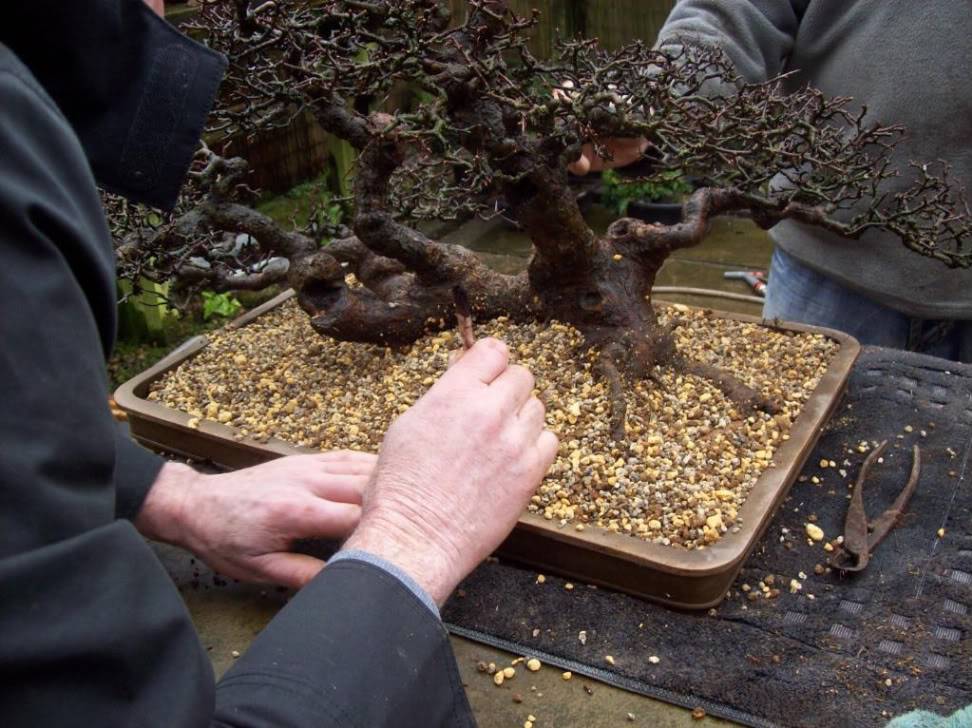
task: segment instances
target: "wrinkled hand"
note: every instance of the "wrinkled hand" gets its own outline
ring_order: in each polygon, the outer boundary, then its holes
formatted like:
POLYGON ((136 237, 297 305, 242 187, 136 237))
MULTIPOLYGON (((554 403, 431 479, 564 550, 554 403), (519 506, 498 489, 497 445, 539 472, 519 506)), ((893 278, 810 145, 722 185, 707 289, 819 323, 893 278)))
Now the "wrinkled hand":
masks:
POLYGON ((294 540, 305 538, 345 538, 358 523, 363 489, 374 471, 377 458, 371 454, 345 451, 287 457, 235 472, 205 476, 183 465, 168 463, 162 470, 134 524, 147 537, 179 545, 191 551, 219 574, 248 581, 266 582, 299 588, 318 573, 325 563, 314 557, 289 552, 294 540))
POLYGON ((375 476, 365 491, 361 524, 346 543, 346 548, 364 549, 401 567, 441 605, 460 581, 502 542, 511 530, 557 453, 557 436, 544 429, 545 406, 533 395, 534 377, 523 367, 509 365, 506 345, 494 339, 483 339, 462 355, 413 407, 391 424, 382 444, 375 476))
POLYGON ((595 172, 629 165, 641 159, 650 144, 644 137, 636 138, 627 138, 619 137, 606 140, 602 146, 606 147, 611 156, 610 160, 605 159, 596 153, 592 144, 583 144, 581 156, 568 166, 568 170, 575 175, 583 176, 589 172, 595 172))

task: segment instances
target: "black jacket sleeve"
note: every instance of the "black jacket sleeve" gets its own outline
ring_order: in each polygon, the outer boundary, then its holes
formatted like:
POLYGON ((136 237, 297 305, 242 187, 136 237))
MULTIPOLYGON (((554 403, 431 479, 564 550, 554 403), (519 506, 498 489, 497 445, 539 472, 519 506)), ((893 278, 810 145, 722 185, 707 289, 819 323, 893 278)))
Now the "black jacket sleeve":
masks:
POLYGON ((429 726, 463 728, 475 725, 444 627, 425 605, 396 578, 370 563, 348 559, 327 567, 280 612, 217 686, 215 725, 254 728, 424 728, 429 726))
POLYGON ((92 171, 73 125, 25 65, 0 41, 0 411, 0 715, 4 726, 206 726, 214 722, 223 726, 464 726, 472 723, 445 632, 437 619, 407 588, 382 570, 361 562, 343 562, 329 568, 296 596, 220 686, 218 710, 210 665, 182 601, 156 558, 129 522, 116 519, 116 513, 134 515, 159 462, 121 439, 108 410, 104 361, 112 345, 115 311, 112 251, 92 171))
MULTIPOLYGON (((226 64, 221 56, 189 40, 149 10, 141 0, 92 0, 70 4, 57 0, 34 0, 11 6, 0 27, 0 39, 29 70, 31 78, 57 106, 57 110, 81 144, 87 164, 102 187, 163 208, 171 205, 177 196, 226 64)), ((164 461, 133 443, 121 427, 116 436, 116 516, 134 520, 164 461)), ((114 333, 114 318, 102 310, 96 312, 103 346, 109 346, 114 333)))
MULTIPOLYGON (((141 0, 91 0, 81 3, 65 3, 60 0, 34 0, 12 6, 0 27, 0 38, 29 70, 31 76, 57 106, 81 144, 88 165, 100 186, 160 207, 170 206, 177 196, 225 66, 224 58, 187 39, 148 9, 141 0)), ((116 438, 116 516, 134 520, 164 461, 129 440, 122 427, 116 438)), ((114 318, 98 317, 103 344, 113 336, 114 318)))
POLYGON ((111 345, 115 308, 112 252, 94 181, 78 141, 56 106, 9 50, 0 44, 0 297, 0 543, 0 713, 4 726, 132 725, 159 726, 205 725, 211 716, 214 692, 211 667, 181 600, 157 560, 129 522, 115 519, 116 431, 108 409, 105 356, 111 345))
POLYGON ((118 425, 115 431, 116 454, 115 461, 115 480, 116 494, 115 513, 116 517, 131 520, 135 519, 149 491, 164 463, 163 459, 133 441, 126 427, 118 425))

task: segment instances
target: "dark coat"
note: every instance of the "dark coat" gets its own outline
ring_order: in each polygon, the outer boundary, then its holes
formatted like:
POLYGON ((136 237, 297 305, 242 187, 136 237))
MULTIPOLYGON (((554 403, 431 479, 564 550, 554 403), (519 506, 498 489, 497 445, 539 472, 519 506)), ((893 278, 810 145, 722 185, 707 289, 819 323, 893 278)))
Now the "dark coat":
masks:
POLYGON ((140 0, 34 0, 10 4, 0 25, 0 724, 7 726, 461 726, 473 724, 444 627, 408 588, 382 570, 351 559, 328 568, 290 602, 215 688, 210 663, 172 581, 131 523, 162 464, 160 460, 118 433, 108 411, 105 360, 112 347, 115 328, 115 261, 95 182, 160 207, 173 202, 225 66, 221 58, 187 40, 149 12, 140 0))

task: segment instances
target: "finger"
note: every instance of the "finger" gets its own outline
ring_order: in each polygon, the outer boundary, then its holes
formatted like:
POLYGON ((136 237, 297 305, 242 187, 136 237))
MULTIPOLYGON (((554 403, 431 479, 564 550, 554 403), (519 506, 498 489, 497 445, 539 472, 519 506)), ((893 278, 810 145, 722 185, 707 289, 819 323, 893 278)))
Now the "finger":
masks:
POLYGON ((344 538, 357 526, 361 515, 361 507, 355 504, 336 502, 321 498, 314 498, 294 507, 281 526, 281 532, 288 538, 344 538))
POLYGON ((499 398, 505 411, 511 413, 517 413, 531 395, 535 382, 533 374, 523 366, 511 365, 498 377, 490 384, 490 392, 499 398))
POLYGON ((337 476, 342 475, 348 475, 368 477, 370 476, 377 464, 377 459, 366 462, 332 462, 322 464, 319 469, 320 473, 337 476))
POLYGON ((544 429, 545 423, 545 405, 536 397, 532 396, 527 399, 518 412, 518 419, 528 436, 535 437, 544 429))
POLYGON ((360 505, 362 501, 362 496, 375 468, 372 466, 367 473, 358 474, 342 473, 322 473, 310 478, 310 488, 312 493, 320 498, 340 503, 360 505))
POLYGON ((549 430, 543 430, 540 435, 537 441, 537 452, 544 469, 544 475, 556 458, 559 447, 559 439, 556 434, 549 430))
POLYGON ((287 587, 299 589, 316 576, 325 567, 325 562, 309 555, 279 552, 253 557, 253 569, 260 580, 287 587))
POLYGON ((377 459, 377 455, 371 452, 348 450, 334 450, 311 456, 326 462, 351 463, 359 462, 364 463, 372 463, 377 459))
POLYGON ((353 475, 370 476, 377 464, 377 455, 370 453, 356 453, 351 451, 344 453, 336 453, 332 458, 330 453, 320 456, 309 456, 315 458, 315 468, 318 472, 339 475, 353 475))
POLYGON ((507 369, 509 356, 507 347, 503 342, 493 338, 485 338, 478 341, 473 347, 463 353, 462 357, 441 377, 439 381, 452 384, 466 382, 471 379, 475 380, 483 384, 490 384, 507 369))
POLYGON ((641 137, 639 138, 616 138, 609 141, 608 148, 611 153, 611 160, 597 160, 602 168, 615 168, 627 166, 641 159, 649 144, 647 138, 641 137))
POLYGON ((462 356, 464 352, 464 349, 457 349, 451 351, 448 356, 447 369, 452 367, 462 356))
POLYGON ((570 164, 568 168, 570 172, 578 176, 584 176, 590 171, 591 165, 591 161, 586 153, 582 153, 578 160, 570 164))

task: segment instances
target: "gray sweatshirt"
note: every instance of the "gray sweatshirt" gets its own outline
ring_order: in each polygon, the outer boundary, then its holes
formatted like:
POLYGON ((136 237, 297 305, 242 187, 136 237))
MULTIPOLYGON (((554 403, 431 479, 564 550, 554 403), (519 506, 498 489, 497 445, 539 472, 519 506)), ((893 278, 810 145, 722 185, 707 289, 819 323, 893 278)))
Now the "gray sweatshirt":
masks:
MULTIPOLYGON (((855 106, 867 105, 869 120, 902 124, 909 132, 896 151, 893 161, 906 173, 909 161, 932 162, 941 159, 951 164, 954 178, 972 192, 972 3, 965 0, 679 0, 658 37, 661 48, 686 36, 722 48, 747 80, 758 81, 783 72, 799 71, 789 83, 791 88, 809 83, 830 96, 852 96, 855 106)), ((972 319, 972 270, 952 270, 937 261, 912 253, 895 236, 870 232, 855 242, 803 224, 785 221, 770 231, 777 244, 804 264, 888 306, 915 317, 972 319)), ((908 173, 889 184, 907 187, 908 173)))

